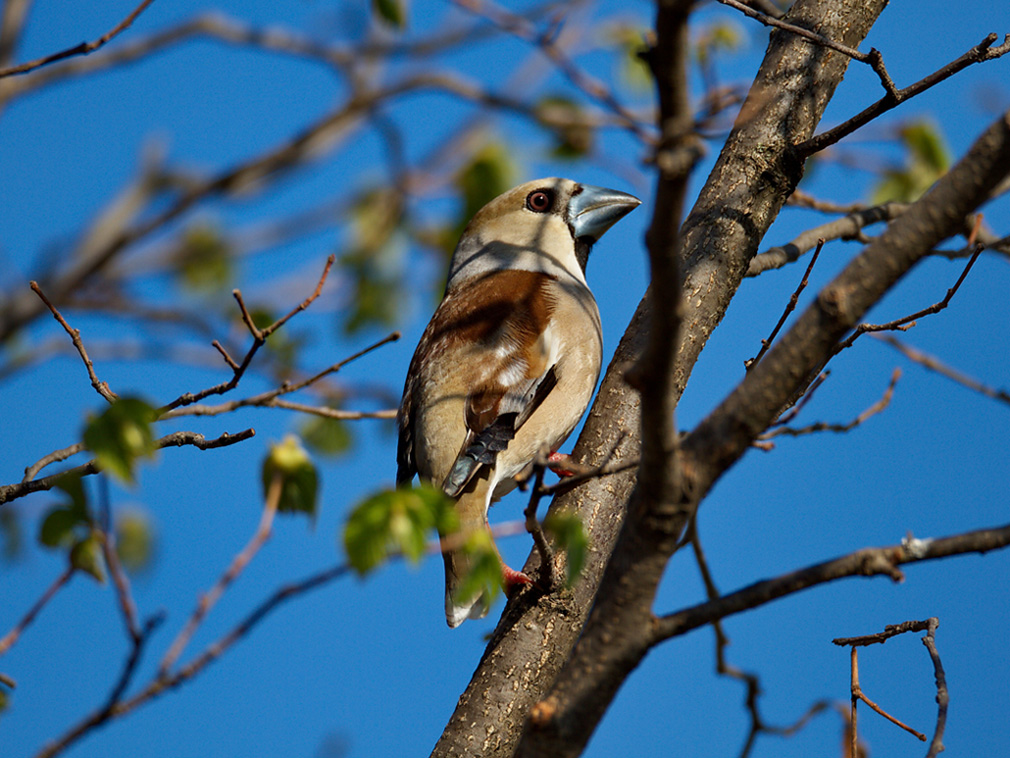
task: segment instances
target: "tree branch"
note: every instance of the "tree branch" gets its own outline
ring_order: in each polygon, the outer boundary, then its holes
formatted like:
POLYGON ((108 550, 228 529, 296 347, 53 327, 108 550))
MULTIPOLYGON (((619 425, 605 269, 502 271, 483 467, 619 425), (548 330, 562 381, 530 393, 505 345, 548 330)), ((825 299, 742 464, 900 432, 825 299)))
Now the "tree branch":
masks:
POLYGON ((39 58, 33 61, 0 70, 0 78, 26 73, 57 61, 80 55, 87 55, 103 46, 131 25, 138 16, 151 4, 154 0, 143 0, 126 18, 99 38, 90 42, 83 42, 71 48, 39 58))
MULTIPOLYGON (((87 476, 102 471, 94 459, 86 463, 68 470, 39 479, 33 479, 10 485, 0 485, 0 505, 36 492, 49 490, 63 477, 67 475, 87 476)), ((156 440, 154 444, 157 450, 165 447, 191 445, 203 450, 227 446, 249 439, 255 435, 255 431, 250 428, 234 434, 225 433, 215 439, 207 440, 202 434, 186 431, 181 431, 170 434, 156 440)))
POLYGON ((968 553, 983 553, 1010 547, 1010 524, 1000 527, 978 530, 941 538, 927 539, 908 538, 897 545, 875 548, 866 548, 836 559, 817 564, 771 579, 758 582, 717 599, 675 612, 658 618, 652 628, 652 643, 656 644, 713 622, 766 604, 773 601, 838 579, 859 576, 869 577, 884 575, 900 582, 905 577, 898 567, 902 565, 945 558, 968 553))

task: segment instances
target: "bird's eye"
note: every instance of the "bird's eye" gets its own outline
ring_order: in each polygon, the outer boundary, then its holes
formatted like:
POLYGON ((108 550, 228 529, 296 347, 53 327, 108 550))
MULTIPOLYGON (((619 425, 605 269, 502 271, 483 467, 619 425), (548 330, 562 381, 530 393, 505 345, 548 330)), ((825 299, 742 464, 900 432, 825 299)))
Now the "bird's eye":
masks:
POLYGON ((553 194, 545 190, 535 190, 528 195, 526 201, 526 205, 529 210, 539 213, 545 213, 549 211, 553 204, 553 194))

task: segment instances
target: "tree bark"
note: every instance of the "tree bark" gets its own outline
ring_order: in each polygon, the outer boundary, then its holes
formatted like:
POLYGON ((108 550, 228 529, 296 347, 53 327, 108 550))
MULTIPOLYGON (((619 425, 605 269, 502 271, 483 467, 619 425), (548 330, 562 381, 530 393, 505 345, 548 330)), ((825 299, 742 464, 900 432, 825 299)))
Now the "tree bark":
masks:
MULTIPOLYGON (((649 236, 677 249, 684 270, 683 333, 669 386, 671 407, 678 401, 694 363, 712 331, 721 319, 763 237, 802 174, 802 166, 791 152, 791 146, 811 136, 850 59, 776 30, 741 115, 678 240, 679 215, 666 215, 666 227, 653 223, 649 236)), ((591 544, 590 558, 573 591, 545 596, 526 591, 509 602, 477 669, 432 755, 437 756, 509 756, 515 754, 527 715, 553 684, 578 638, 612 552, 637 478, 632 472, 588 482, 554 501, 551 508, 573 510, 583 519, 591 544)), ((648 294, 639 306, 614 356, 574 454, 588 465, 638 456, 641 416, 638 395, 624 381, 625 372, 638 361, 646 348, 652 303, 648 294)), ((790 13, 789 21, 857 47, 887 2, 799 0, 790 13)), ((584 722, 575 717, 546 741, 546 730, 538 730, 539 739, 524 742, 522 754, 578 755, 624 676, 618 676, 584 722)), ((564 688, 602 661, 594 653, 566 665, 564 688)), ((657 48, 684 42, 674 37, 675 24, 657 24, 657 48)), ((654 552, 651 571, 657 582, 671 545, 654 552)), ((660 304, 676 303, 674 293, 664 292, 660 304)), ((534 571, 540 560, 534 553, 525 568, 534 571)), ((633 667, 627 659, 617 667, 626 674, 633 667)), ((618 585, 626 570, 610 571, 618 585)), ((669 9, 673 4, 661 4, 660 16, 669 9)))

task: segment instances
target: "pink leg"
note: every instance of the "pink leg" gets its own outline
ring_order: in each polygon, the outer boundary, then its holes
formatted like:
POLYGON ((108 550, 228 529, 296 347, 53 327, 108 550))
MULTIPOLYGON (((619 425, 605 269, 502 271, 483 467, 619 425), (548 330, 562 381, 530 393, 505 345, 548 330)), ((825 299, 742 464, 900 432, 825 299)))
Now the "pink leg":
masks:
POLYGON ((524 585, 531 584, 532 580, 525 573, 513 569, 503 562, 502 565, 502 576, 504 588, 506 596, 511 597, 514 591, 524 585))

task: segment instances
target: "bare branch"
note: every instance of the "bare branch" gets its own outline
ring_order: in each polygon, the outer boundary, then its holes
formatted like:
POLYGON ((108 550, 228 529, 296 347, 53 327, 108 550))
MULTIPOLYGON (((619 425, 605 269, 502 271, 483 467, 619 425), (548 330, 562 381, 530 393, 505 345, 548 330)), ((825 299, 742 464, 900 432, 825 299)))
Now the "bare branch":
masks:
POLYGON ((853 48, 796 25, 786 22, 775 16, 769 15, 736 0, 717 0, 721 3, 737 10, 767 26, 773 27, 799 36, 815 44, 841 53, 855 60, 870 66, 878 76, 889 96, 895 96, 897 91, 893 81, 887 72, 880 52, 872 47, 869 53, 862 53, 853 48))
POLYGON ((870 334, 876 339, 881 341, 897 350, 914 362, 985 396, 1010 405, 1010 393, 1003 389, 994 388, 984 384, 952 367, 945 364, 937 358, 907 344, 888 334, 870 334))
POLYGON ((761 348, 756 356, 744 362, 745 367, 748 371, 757 364, 769 348, 791 312, 795 309, 800 295, 809 283, 809 276, 823 248, 825 240, 821 237, 817 242, 817 246, 809 264, 797 288, 791 296, 783 313, 776 325, 767 339, 763 339, 761 348))
POLYGON ((96 373, 92 362, 86 350, 80 335, 80 330, 71 327, 65 319, 45 295, 36 281, 30 281, 30 287, 43 302, 71 338, 74 345, 83 361, 90 379, 92 387, 106 400, 112 404, 119 396, 111 390, 107 383, 99 380, 96 373))
MULTIPOLYGON (((314 290, 306 299, 284 316, 262 330, 257 328, 244 302, 240 290, 233 290, 233 294, 239 306, 243 320, 254 339, 241 364, 233 368, 232 379, 196 393, 186 393, 159 409, 159 418, 172 418, 169 412, 177 408, 195 403, 204 398, 214 394, 223 394, 235 388, 243 376, 253 358, 271 334, 284 325, 295 315, 303 311, 318 298, 336 257, 332 253, 328 258, 314 290)), ((226 362, 231 358, 225 354, 226 362)), ((232 359, 230 365, 235 363, 232 359)))
POLYGON ((845 433, 860 425, 870 418, 886 409, 890 403, 895 385, 901 375, 900 369, 895 369, 888 385, 882 397, 875 403, 866 409, 851 421, 845 424, 831 424, 824 422, 820 422, 800 428, 794 428, 786 426, 779 426, 757 436, 758 441, 766 441, 782 435, 795 437, 818 432, 828 431, 838 433, 845 433))
POLYGON ((209 591, 200 597, 199 601, 188 622, 178 634, 161 661, 158 672, 158 679, 165 679, 169 677, 172 667, 181 655, 204 619, 224 593, 238 577, 244 569, 260 550, 271 534, 272 526, 282 494, 283 475, 276 471, 267 489, 263 511, 258 528, 248 544, 234 558, 228 568, 209 591))
POLYGON ((902 565, 975 552, 982 553, 1010 547, 1010 524, 1000 527, 973 531, 936 539, 919 539, 908 537, 899 544, 876 548, 865 548, 845 556, 792 572, 773 579, 761 581, 715 600, 672 613, 659 619, 654 627, 653 644, 684 634, 696 628, 792 594, 835 580, 848 577, 886 575, 897 581, 904 581, 904 575, 898 567, 902 565))
POLYGON ((75 572, 74 567, 68 566, 47 589, 39 599, 11 631, 0 639, 0 655, 6 653, 18 640, 27 628, 34 620, 38 614, 57 592, 69 582, 75 572))
MULTIPOLYGON (((389 411, 381 411, 373 413, 352 411, 341 411, 277 400, 281 396, 303 389, 340 370, 349 363, 385 345, 398 340, 401 336, 400 332, 394 332, 384 338, 347 358, 302 381, 292 384, 286 383, 277 388, 246 398, 232 401, 214 406, 190 404, 188 398, 202 398, 220 389, 219 394, 227 391, 224 383, 198 393, 181 396, 183 407, 173 406, 179 402, 179 398, 168 406, 169 410, 161 414, 160 421, 185 416, 212 416, 230 412, 243 407, 279 407, 308 412, 333 418, 351 419, 374 418, 390 418, 389 411)), ((244 360, 242 370, 248 365, 248 360, 244 360)), ((235 377, 231 380, 237 384, 235 377)))
POLYGON ((851 693, 851 740, 850 751, 852 755, 857 755, 857 702, 861 700, 877 713, 901 728, 917 737, 921 741, 926 741, 925 735, 905 724, 895 717, 885 711, 876 703, 867 697, 860 686, 858 668, 858 656, 857 647, 852 647, 850 658, 851 681, 850 685, 851 693))
POLYGON ((1010 51, 1010 34, 1006 35, 1002 44, 997 47, 992 47, 999 37, 993 32, 974 47, 954 61, 917 82, 899 90, 889 90, 887 95, 855 116, 841 124, 796 146, 796 152, 805 157, 812 155, 839 141, 887 111, 952 76, 970 65, 998 58, 1010 51))
POLYGON ((750 277, 757 276, 768 270, 780 268, 798 259, 821 242, 856 237, 864 227, 880 222, 893 220, 908 209, 908 204, 890 202, 879 206, 852 211, 843 218, 834 220, 801 233, 791 242, 785 245, 771 248, 754 256, 749 263, 746 276, 750 277))
POLYGON ((927 634, 922 640, 930 655, 934 668, 934 676, 937 690, 936 699, 938 710, 936 724, 926 758, 934 758, 944 750, 943 736, 945 729, 949 697, 944 670, 935 643, 935 633, 939 623, 937 618, 929 618, 927 634))
POLYGON ((915 326, 919 318, 938 313, 947 307, 976 261, 982 250, 982 246, 977 246, 974 252, 954 285, 949 289, 942 300, 921 310, 907 316, 882 324, 859 323, 850 336, 838 344, 834 350, 835 354, 851 346, 859 336, 865 333, 900 330, 905 331, 915 326))
POLYGON ((136 18, 151 4, 154 0, 143 0, 126 18, 99 38, 90 42, 83 42, 76 46, 41 58, 12 67, 0 70, 0 78, 14 75, 23 74, 46 65, 71 57, 81 55, 87 55, 103 46, 131 25, 136 18))
MULTIPOLYGON (((17 484, 0 485, 0 505, 39 491, 47 491, 57 484, 60 479, 67 475, 85 476, 98 473, 102 470, 94 459, 86 463, 68 470, 39 479, 27 480, 17 484)), ((218 438, 207 440, 202 434, 186 431, 180 431, 164 436, 154 442, 156 449, 173 446, 191 445, 203 450, 227 446, 249 439, 255 435, 255 431, 250 428, 235 434, 224 433, 218 438)), ((82 445, 78 450, 84 450, 82 445)), ((72 449, 68 448, 60 452, 72 449)))
POLYGON ((627 129, 646 145, 653 144, 655 139, 651 131, 620 103, 610 89, 602 82, 581 70, 555 41, 553 30, 539 34, 529 20, 492 3, 488 0, 454 0, 455 4, 488 20, 500 28, 537 46, 568 79, 577 88, 615 114, 627 129))

